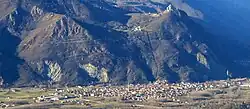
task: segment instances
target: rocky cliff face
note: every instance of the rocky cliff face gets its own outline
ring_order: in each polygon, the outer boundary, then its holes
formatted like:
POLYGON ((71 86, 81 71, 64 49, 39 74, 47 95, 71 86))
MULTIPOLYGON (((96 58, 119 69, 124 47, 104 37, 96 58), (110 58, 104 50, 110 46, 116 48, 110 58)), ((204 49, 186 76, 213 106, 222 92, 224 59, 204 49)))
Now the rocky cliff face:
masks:
POLYGON ((44 83, 52 82, 54 83, 75 85, 78 84, 85 84, 95 82, 109 82, 117 84, 128 83, 140 83, 152 81, 160 79, 165 79, 170 82, 189 81, 201 81, 219 79, 226 79, 226 68, 220 63, 215 54, 210 48, 206 39, 210 36, 204 32, 201 27, 193 22, 184 12, 177 9, 171 5, 161 12, 151 14, 135 13, 129 14, 129 10, 116 7, 109 3, 99 0, 80 1, 76 0, 69 1, 63 0, 43 0, 39 1, 27 0, 12 1, 0 0, 2 9, 7 11, 1 11, 0 30, 0 73, 5 83, 21 85, 44 83))

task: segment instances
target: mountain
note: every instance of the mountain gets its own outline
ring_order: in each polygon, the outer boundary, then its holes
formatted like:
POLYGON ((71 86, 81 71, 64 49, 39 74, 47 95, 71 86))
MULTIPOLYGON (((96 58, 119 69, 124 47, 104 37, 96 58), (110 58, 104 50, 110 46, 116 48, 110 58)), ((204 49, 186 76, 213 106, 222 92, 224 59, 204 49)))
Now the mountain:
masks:
MULTIPOLYGON (((210 46, 219 58, 222 63, 231 71, 235 73, 232 74, 237 77, 249 77, 250 56, 249 58, 250 50, 249 40, 250 33, 248 32, 250 28, 250 23, 248 19, 250 18, 250 10, 249 6, 250 2, 247 0, 217 0, 213 1, 209 0, 174 0, 180 5, 186 4, 194 9, 192 10, 197 10, 203 14, 203 18, 198 20, 198 23, 202 25, 207 32, 214 34, 212 38, 212 42, 210 46)), ((190 10, 183 9, 187 14, 190 10)), ((197 20, 194 15, 188 15, 194 18, 197 20)))
POLYGON ((206 32, 213 34, 209 36, 208 46, 213 50, 216 56, 218 56, 219 62, 221 62, 228 70, 232 72, 234 77, 249 77, 250 58, 249 56, 250 52, 249 37, 250 35, 248 31, 250 27, 249 20, 248 22, 250 10, 249 6, 250 2, 247 0, 217 0, 213 1, 209 0, 151 0, 163 4, 168 4, 169 1, 176 7, 181 10, 185 11, 194 21, 202 26, 206 32))
POLYGON ((111 0, 44 0, 0 0, 0 19, 0 32, 0 74, 5 84, 24 86, 52 83, 67 85, 98 83, 126 84, 129 83, 143 83, 152 81, 165 79, 171 82, 178 82, 182 81, 197 82, 211 80, 226 79, 228 66, 225 61, 231 62, 230 57, 224 58, 223 53, 219 52, 221 48, 216 48, 215 44, 222 48, 225 46, 218 43, 212 44, 220 40, 213 38, 217 36, 207 33, 202 26, 194 21, 192 17, 170 3, 166 5, 159 4, 155 2, 137 1, 136 5, 125 2, 118 3, 111 0), (147 12, 149 10, 156 10, 152 13, 147 12))

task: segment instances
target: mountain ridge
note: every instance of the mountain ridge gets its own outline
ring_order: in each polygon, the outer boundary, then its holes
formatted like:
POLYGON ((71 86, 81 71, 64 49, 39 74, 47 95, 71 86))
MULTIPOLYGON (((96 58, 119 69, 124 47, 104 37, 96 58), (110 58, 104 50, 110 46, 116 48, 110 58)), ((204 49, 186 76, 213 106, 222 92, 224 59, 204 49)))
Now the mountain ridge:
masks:
POLYGON ((0 47, 0 53, 5 54, 8 49, 12 50, 11 53, 14 57, 10 57, 16 65, 9 65, 5 63, 9 61, 2 55, 0 55, 0 72, 5 84, 14 84, 20 86, 54 83, 57 84, 72 85, 96 83, 110 83, 114 84, 141 83, 165 79, 171 82, 178 82, 182 81, 197 82, 210 80, 227 79, 226 68, 218 58, 211 47, 212 40, 209 39, 210 35, 204 31, 203 27, 198 24, 187 14, 170 4, 166 9, 157 13, 132 13, 129 8, 121 8, 102 0, 79 1, 51 0, 40 1, 24 0, 19 0, 17 7, 8 14, 3 17, 0 21, 2 25, 0 38, 4 42, 0 47), (16 44, 8 43, 15 39, 5 39, 3 38, 16 38, 16 44), (6 48, 6 46, 14 46, 13 48, 6 48), (9 73, 16 74, 15 78, 9 73))

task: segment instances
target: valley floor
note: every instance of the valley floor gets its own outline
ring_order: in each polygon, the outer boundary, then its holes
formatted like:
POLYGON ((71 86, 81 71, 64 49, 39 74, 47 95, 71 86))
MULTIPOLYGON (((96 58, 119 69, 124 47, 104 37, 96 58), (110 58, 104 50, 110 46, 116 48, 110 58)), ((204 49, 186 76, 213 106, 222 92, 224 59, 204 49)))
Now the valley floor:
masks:
POLYGON ((64 109, 105 108, 125 108, 158 109, 176 109, 213 109, 217 108, 222 109, 250 109, 250 79, 243 78, 241 79, 237 79, 217 81, 213 81, 202 83, 180 83, 170 84, 165 81, 157 81, 153 83, 147 84, 143 84, 119 86, 104 85, 88 86, 65 87, 63 88, 19 88, 1 89, 0 94, 0 104, 1 108, 20 109, 46 109, 59 108, 64 109))

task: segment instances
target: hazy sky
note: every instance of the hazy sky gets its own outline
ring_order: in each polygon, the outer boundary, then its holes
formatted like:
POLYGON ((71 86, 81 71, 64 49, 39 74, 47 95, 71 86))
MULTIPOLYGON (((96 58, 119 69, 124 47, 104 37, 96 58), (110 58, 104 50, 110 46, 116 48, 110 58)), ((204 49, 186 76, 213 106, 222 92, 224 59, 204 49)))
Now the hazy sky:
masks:
POLYGON ((248 38, 245 36, 250 36, 250 10, 250 0, 185 0, 188 4, 197 9, 201 10, 204 14, 205 19, 210 26, 211 29, 214 29, 214 31, 218 30, 217 32, 228 35, 241 36, 243 36, 243 38, 248 38), (225 30, 227 31, 222 31, 225 30))

